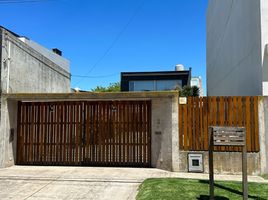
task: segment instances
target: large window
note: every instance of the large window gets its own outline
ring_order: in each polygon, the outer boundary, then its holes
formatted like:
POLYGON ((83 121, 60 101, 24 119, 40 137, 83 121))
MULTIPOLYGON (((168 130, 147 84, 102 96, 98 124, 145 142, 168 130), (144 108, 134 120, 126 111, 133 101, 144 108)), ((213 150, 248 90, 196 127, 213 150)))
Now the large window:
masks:
POLYGON ((129 91, 153 91, 155 87, 154 85, 154 81, 130 81, 129 84, 129 91))
POLYGON ((147 81, 130 81, 129 84, 129 91, 159 91, 170 90, 174 90, 181 87, 182 85, 182 81, 180 80, 149 80, 147 81))

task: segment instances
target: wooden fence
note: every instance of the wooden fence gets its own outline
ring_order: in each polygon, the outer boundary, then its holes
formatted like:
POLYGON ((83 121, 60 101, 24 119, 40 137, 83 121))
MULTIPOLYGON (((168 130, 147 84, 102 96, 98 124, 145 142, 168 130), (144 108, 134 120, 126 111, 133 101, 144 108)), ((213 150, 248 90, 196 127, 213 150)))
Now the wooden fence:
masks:
MULTIPOLYGON (((246 129, 247 152, 259 152, 258 117, 258 97, 187 97, 187 104, 179 104, 179 142, 180 150, 193 151, 207 151, 208 149, 209 140, 208 127, 211 126, 244 126, 246 129)), ((241 151, 241 147, 215 147, 214 151, 241 151)))

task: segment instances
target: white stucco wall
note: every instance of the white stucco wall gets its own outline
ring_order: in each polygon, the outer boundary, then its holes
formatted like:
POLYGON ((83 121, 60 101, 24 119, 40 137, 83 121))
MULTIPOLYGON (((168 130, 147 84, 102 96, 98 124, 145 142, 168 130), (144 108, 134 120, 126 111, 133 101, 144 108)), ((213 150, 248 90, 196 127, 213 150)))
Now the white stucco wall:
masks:
MULTIPOLYGON (((207 88, 208 96, 231 96, 262 95, 262 46, 263 48, 261 37, 261 27, 260 0, 210 0, 207 12, 207 88)), ((263 33, 267 30, 264 28, 263 33)), ((266 4, 265 0, 262 1, 266 4)))

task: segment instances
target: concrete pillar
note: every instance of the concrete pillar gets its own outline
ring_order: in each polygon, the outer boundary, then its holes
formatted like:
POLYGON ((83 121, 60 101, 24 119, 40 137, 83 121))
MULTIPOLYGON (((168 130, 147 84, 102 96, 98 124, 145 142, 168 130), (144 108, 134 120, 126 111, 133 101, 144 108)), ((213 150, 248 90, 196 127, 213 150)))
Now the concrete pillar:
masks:
POLYGON ((152 157, 151 162, 152 166, 157 168, 172 171, 179 171, 179 157, 178 134, 178 97, 174 96, 169 98, 152 98, 152 135, 151 140, 152 146, 151 153, 152 157))
POLYGON ((1 110, 0 131, 0 167, 6 167, 11 166, 15 164, 16 156, 17 135, 17 101, 8 101, 4 98, 1 98, 1 110))
POLYGON ((268 173, 268 132, 267 134, 268 128, 268 97, 259 97, 259 103, 258 107, 259 115, 259 134, 260 152, 260 160, 261 174, 265 174, 268 173))
POLYGON ((6 142, 6 130, 7 112, 7 105, 6 101, 2 96, 1 99, 1 103, 0 122, 0 167, 4 167, 5 165, 5 158, 6 150, 5 146, 6 142))
POLYGON ((173 98, 172 99, 172 171, 179 171, 180 167, 179 169, 179 121, 178 117, 179 111, 179 103, 178 96, 177 96, 173 98))

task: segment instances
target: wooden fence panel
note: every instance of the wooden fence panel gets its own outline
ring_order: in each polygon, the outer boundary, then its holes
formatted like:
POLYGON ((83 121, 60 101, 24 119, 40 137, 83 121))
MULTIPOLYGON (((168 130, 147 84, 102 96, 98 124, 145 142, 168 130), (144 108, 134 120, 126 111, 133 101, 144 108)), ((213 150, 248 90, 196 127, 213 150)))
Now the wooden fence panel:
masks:
MULTIPOLYGON (((179 140, 180 150, 191 151, 208 151, 208 126, 245 126, 247 133, 247 152, 259 152, 258 113, 258 97, 187 97, 187 104, 179 104, 179 140)), ((215 147, 214 151, 241 151, 241 147, 215 147)))

